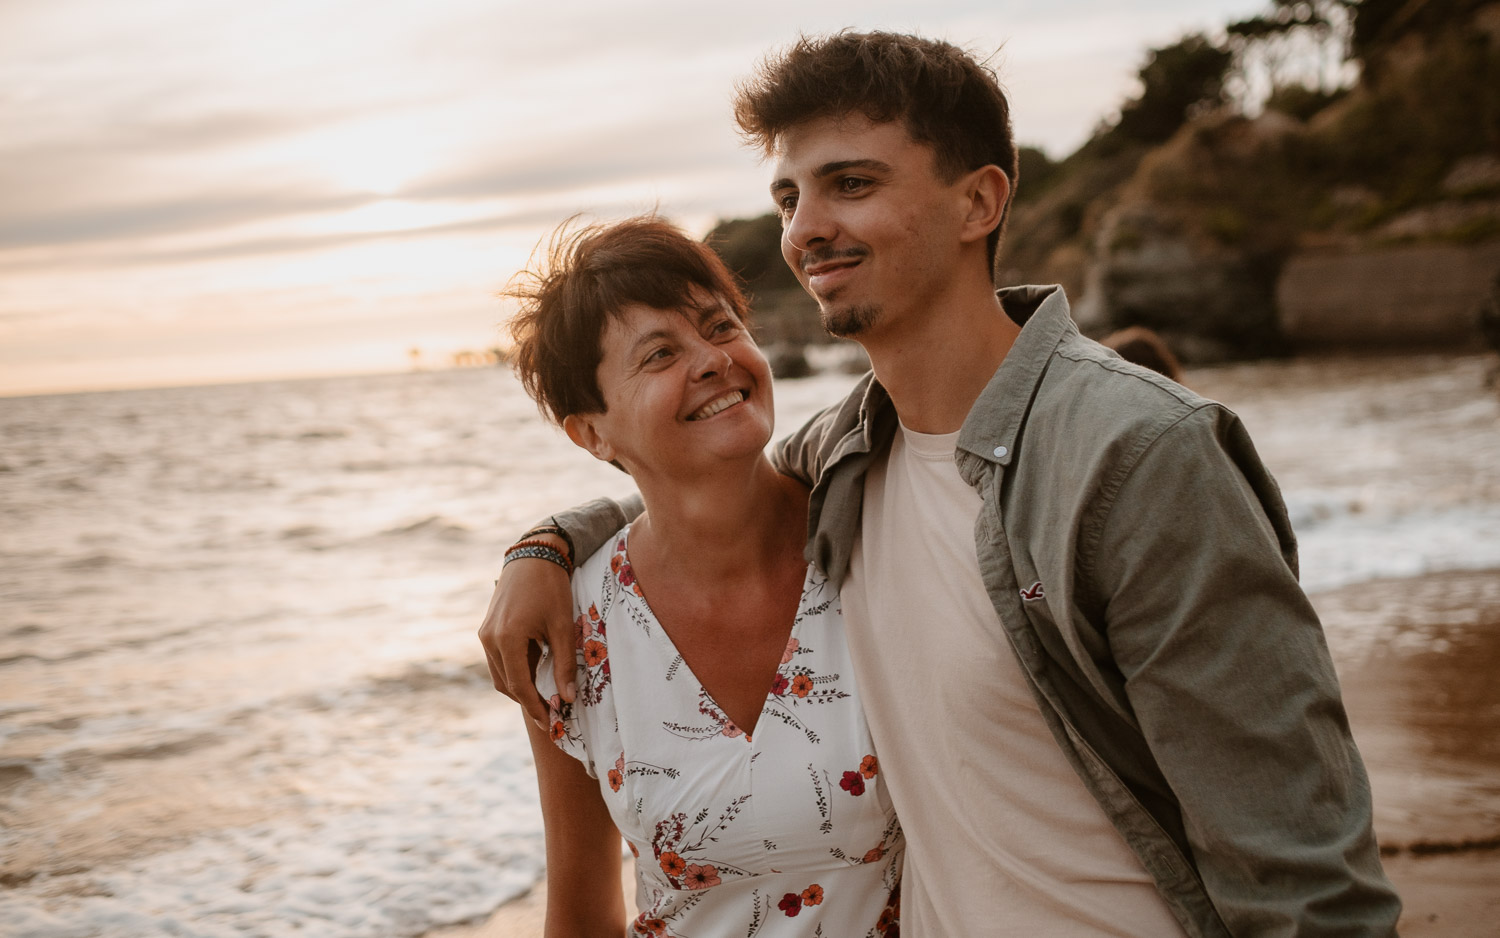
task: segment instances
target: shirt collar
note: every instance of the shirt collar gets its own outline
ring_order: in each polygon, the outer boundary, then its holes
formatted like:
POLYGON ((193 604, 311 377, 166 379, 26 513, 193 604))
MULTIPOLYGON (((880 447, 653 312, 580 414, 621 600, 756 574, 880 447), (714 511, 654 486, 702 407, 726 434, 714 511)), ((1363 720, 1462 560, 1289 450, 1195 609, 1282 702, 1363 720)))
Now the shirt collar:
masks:
POLYGON ((1076 331, 1065 295, 1060 285, 1021 286, 1002 289, 996 292, 1007 315, 1024 326, 1014 344, 972 407, 960 431, 958 448, 993 463, 1008 465, 1014 456, 1015 441, 1026 412, 1055 349, 1065 336, 1076 331))

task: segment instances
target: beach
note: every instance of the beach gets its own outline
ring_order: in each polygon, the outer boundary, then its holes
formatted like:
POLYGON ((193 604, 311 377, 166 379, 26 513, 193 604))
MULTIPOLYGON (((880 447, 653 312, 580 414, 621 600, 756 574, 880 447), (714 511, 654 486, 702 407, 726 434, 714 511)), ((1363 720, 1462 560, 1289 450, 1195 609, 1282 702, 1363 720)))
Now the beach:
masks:
MULTIPOLYGON (((31 938, 320 935, 379 938, 539 935, 543 841, 520 712, 492 690, 474 637, 502 549, 529 521, 589 496, 629 491, 628 478, 581 455, 540 419, 507 372, 483 370, 0 400, 0 559, 0 933, 31 938)), ((1492 357, 1421 355, 1392 358, 1298 360, 1191 369, 1186 382, 1238 411, 1283 489, 1299 535, 1303 582, 1321 616, 1374 792, 1376 833, 1407 904, 1403 935, 1491 935, 1500 909, 1500 505, 1500 397, 1486 382, 1492 357)), ((778 427, 785 432, 854 380, 825 375, 778 385, 778 427)))

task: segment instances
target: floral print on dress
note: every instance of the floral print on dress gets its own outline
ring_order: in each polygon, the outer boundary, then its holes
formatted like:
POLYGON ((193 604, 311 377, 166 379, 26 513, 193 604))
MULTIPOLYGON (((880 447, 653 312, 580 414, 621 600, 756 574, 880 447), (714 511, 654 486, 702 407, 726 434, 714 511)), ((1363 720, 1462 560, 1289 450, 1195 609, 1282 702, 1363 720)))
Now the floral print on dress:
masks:
POLYGON ((649 606, 650 583, 641 584, 628 558, 628 528, 577 568, 573 577, 578 703, 566 704, 556 695, 549 650, 538 667, 538 686, 552 699, 553 740, 595 776, 611 816, 636 858, 639 914, 631 925, 631 935, 676 938, 730 935, 748 938, 821 938, 846 935, 891 938, 897 934, 899 882, 904 845, 864 721, 845 643, 837 591, 809 567, 793 623, 752 735, 733 723, 696 679, 649 606))
POLYGON ((722 859, 713 860, 703 854, 710 849, 709 844, 717 842, 739 816, 750 796, 746 795, 734 800, 722 809, 713 823, 706 824, 709 812, 701 812, 690 822, 685 813, 677 813, 657 824, 651 846, 661 871, 674 889, 700 889, 721 884, 720 871, 728 875, 746 875, 747 871, 736 868, 722 859))
POLYGON ((582 664, 580 681, 578 687, 577 702, 584 706, 591 706, 599 703, 610 680, 610 664, 608 659, 607 626, 596 605, 590 604, 586 612, 575 618, 575 640, 578 661, 582 664))
POLYGON ((641 588, 636 578, 625 551, 626 547, 626 539, 622 537, 616 541, 615 550, 610 560, 611 570, 621 586, 628 588, 638 597, 643 595, 641 588))

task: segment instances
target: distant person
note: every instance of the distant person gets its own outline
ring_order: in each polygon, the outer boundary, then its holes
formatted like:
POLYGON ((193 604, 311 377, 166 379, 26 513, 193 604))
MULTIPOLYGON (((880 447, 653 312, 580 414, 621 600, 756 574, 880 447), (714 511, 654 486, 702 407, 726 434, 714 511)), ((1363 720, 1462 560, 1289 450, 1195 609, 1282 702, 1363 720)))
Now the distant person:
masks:
MULTIPOLYGON (((524 305, 512 328, 523 385, 579 447, 628 471, 638 485, 647 510, 582 559, 571 578, 573 628, 552 644, 538 684, 551 700, 546 730, 531 728, 545 824, 548 878, 546 935, 620 935, 626 918, 620 890, 620 833, 638 857, 636 934, 702 936, 757 934, 786 936, 895 935, 903 842, 860 704, 844 634, 837 588, 803 558, 809 490, 773 468, 765 453, 773 425, 771 371, 746 326, 747 303, 716 254, 665 223, 645 217, 555 240, 548 267, 512 292, 524 305), (556 687, 575 686, 564 703, 556 687)), ((538 539, 511 549, 508 556, 570 567, 571 559, 538 539)))
POLYGON ((1100 341, 1103 346, 1115 351, 1124 359, 1152 370, 1176 382, 1182 382, 1181 368, 1176 358, 1158 334, 1143 326, 1131 326, 1114 332, 1100 341))
MULTIPOLYGON (((783 220, 782 255, 820 307, 828 331, 861 342, 874 369, 853 391, 776 447, 776 466, 811 486, 807 556, 842 591, 850 652, 886 783, 909 841, 902 890, 903 933, 918 938, 984 935, 1391 935, 1401 908, 1377 857, 1367 776, 1352 739, 1321 627, 1297 581, 1296 541, 1279 491, 1238 419, 1224 407, 1131 366, 1077 332, 1060 287, 994 288, 990 274, 1017 172, 1007 101, 991 73, 952 45, 903 35, 846 33, 799 41, 740 88, 734 104, 739 127, 774 160, 770 195, 783 220)), ((531 686, 526 649, 533 638, 564 647, 573 640, 561 572, 531 560, 507 567, 481 631, 496 685, 541 720, 547 709, 531 686)), ((599 502, 557 518, 586 556, 640 508, 599 502)))

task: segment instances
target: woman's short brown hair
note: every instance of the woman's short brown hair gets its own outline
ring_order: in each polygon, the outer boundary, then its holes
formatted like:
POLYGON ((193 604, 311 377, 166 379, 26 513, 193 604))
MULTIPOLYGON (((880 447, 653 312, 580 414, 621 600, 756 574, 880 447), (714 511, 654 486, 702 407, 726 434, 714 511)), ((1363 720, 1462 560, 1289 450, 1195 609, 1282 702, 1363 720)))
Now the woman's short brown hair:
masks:
POLYGON ((635 302, 656 309, 678 309, 698 306, 704 293, 726 304, 743 321, 748 322, 748 304, 729 270, 714 251, 656 216, 645 215, 608 225, 575 226, 570 220, 551 235, 542 265, 520 272, 501 294, 519 301, 520 310, 510 323, 516 370, 528 394, 535 400, 544 415, 559 423, 572 414, 605 412, 606 408, 596 375, 602 356, 602 339, 608 320, 635 302))

